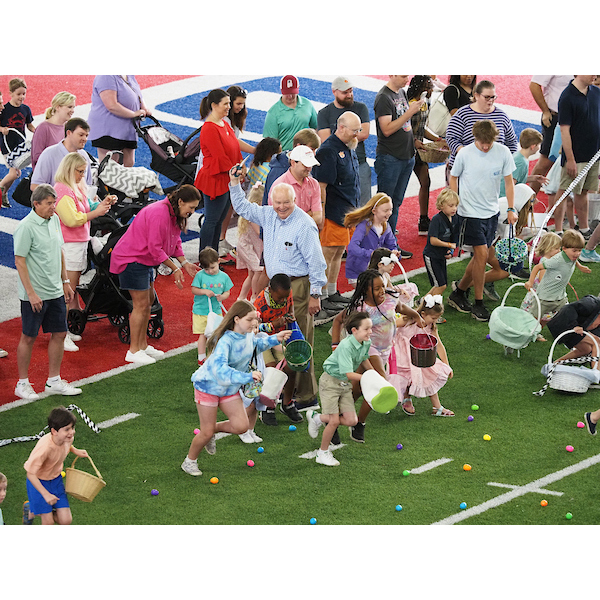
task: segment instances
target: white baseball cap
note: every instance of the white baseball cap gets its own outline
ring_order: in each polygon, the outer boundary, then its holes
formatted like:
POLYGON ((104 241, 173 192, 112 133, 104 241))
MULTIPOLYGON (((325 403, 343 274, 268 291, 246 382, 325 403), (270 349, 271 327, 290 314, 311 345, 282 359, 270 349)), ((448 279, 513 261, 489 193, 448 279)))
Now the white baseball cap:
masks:
POLYGON ((318 166, 320 164, 315 157, 312 149, 307 146, 303 145, 298 145, 293 148, 290 152, 288 156, 289 159, 300 162, 307 167, 318 166))

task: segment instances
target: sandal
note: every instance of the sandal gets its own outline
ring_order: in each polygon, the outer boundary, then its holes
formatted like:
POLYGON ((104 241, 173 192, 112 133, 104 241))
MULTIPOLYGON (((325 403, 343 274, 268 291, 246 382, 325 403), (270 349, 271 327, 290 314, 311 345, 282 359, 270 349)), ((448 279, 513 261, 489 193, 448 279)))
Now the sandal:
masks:
POLYGON ((451 417, 455 416, 454 412, 440 405, 439 409, 434 407, 433 408, 432 416, 445 417, 451 417))
POLYGON ((401 405, 401 407, 404 413, 410 416, 414 416, 416 411, 411 399, 406 399, 401 405), (412 411, 408 410, 409 409, 405 406, 409 404, 410 402, 410 408, 412 408, 412 411))

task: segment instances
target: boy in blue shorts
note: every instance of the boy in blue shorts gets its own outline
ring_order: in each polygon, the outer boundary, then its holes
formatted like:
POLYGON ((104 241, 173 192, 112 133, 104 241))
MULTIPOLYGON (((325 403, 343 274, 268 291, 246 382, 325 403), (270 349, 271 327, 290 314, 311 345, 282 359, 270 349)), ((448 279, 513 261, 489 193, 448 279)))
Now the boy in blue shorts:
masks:
POLYGON ((198 342, 198 364, 202 365, 206 358, 206 345, 207 339, 205 335, 208 313, 215 312, 222 316, 221 302, 229 297, 233 284, 229 276, 219 269, 219 256, 217 251, 210 247, 206 247, 199 253, 199 263, 202 268, 195 276, 191 286, 194 297, 192 320, 193 333, 199 335, 198 342))
POLYGON ((372 322, 367 312, 355 311, 346 318, 345 325, 348 335, 335 347, 333 352, 323 363, 323 373, 319 380, 319 393, 322 410, 322 415, 311 409, 307 413, 308 430, 310 437, 316 438, 320 427, 326 423, 322 436, 320 448, 317 452, 316 462, 328 466, 338 466, 339 462, 334 457, 328 447, 339 424, 354 427, 358 421, 352 390, 352 381, 360 381, 362 374, 356 373, 356 369, 361 365, 365 370, 374 369, 368 357, 371 344, 372 322))
POLYGON ((486 263, 495 259, 495 251, 492 245, 495 238, 500 209, 499 202, 500 183, 504 179, 508 208, 506 217, 509 224, 515 224, 519 215, 514 207, 514 181, 512 176, 515 166, 510 150, 502 144, 495 142, 499 132, 493 121, 485 119, 474 123, 473 128, 474 142, 460 149, 457 155, 450 174, 449 187, 460 196, 460 203, 458 208, 459 246, 466 245, 473 247, 473 255, 461 280, 448 298, 448 304, 460 312, 469 313, 478 321, 489 321, 490 314, 483 302, 486 263), (473 284, 475 301, 473 305, 467 298, 466 293, 473 284))
POLYGON ((59 407, 52 410, 48 418, 48 425, 50 432, 42 437, 37 443, 24 465, 27 475, 26 482, 30 515, 41 515, 42 525, 51 525, 55 523, 62 525, 72 524, 72 516, 61 473, 63 469, 65 459, 70 451, 80 458, 88 457, 88 453, 84 450, 75 448, 72 444, 74 439, 76 418, 70 411, 63 407, 59 407))

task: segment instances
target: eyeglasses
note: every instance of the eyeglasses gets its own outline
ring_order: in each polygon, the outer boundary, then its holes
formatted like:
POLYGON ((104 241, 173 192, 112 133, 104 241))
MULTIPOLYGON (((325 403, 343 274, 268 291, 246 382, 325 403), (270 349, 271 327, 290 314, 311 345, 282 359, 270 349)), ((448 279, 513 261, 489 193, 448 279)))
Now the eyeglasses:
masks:
POLYGON ((497 95, 485 95, 481 94, 482 98, 489 101, 489 100, 493 100, 497 98, 497 95))
POLYGON ((362 128, 356 129, 351 129, 347 126, 343 125, 346 129, 348 129, 353 132, 354 135, 358 135, 362 130, 362 128))
POLYGON ((86 168, 82 168, 84 169, 76 169, 75 172, 83 176, 86 172, 86 168))

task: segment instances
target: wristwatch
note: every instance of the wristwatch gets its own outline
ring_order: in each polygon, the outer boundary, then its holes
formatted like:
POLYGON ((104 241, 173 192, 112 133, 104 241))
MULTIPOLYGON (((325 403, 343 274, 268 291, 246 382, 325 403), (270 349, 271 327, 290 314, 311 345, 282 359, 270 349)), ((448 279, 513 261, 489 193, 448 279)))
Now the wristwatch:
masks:
POLYGON ((311 296, 309 297, 314 298, 318 298, 316 299, 320 298, 320 294, 316 293, 314 293, 309 295, 311 296))
POLYGON ((61 281, 63 282, 61 283, 65 284, 70 283, 70 279, 66 279, 61 281))

